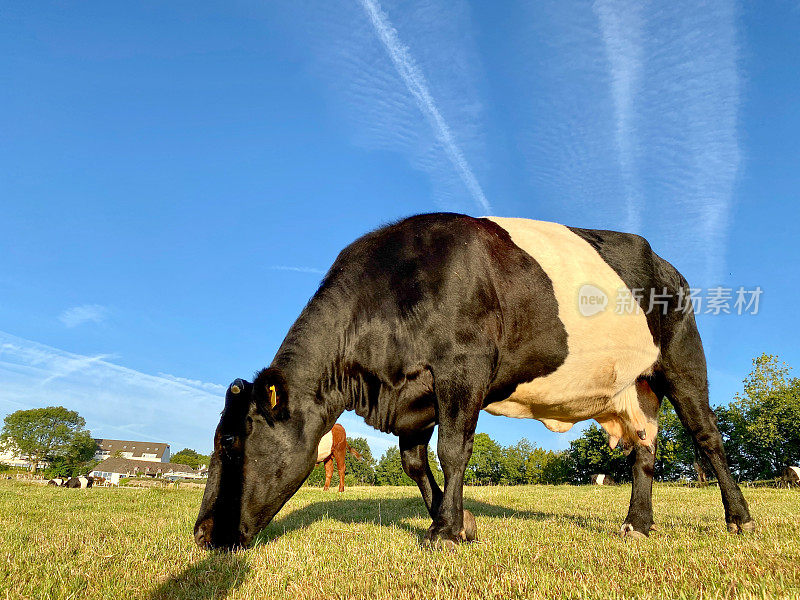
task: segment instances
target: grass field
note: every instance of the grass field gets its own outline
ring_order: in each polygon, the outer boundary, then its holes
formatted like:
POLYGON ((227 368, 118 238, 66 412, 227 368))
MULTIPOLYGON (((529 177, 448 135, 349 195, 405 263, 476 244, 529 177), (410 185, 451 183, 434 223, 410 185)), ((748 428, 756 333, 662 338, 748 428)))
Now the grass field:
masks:
POLYGON ((627 509, 629 487, 555 487, 467 488, 467 506, 476 515, 480 540, 451 554, 422 548, 419 542, 429 522, 416 488, 352 488, 341 494, 304 488, 293 498, 250 550, 233 553, 205 552, 194 547, 191 531, 201 496, 201 490, 149 489, 105 489, 71 490, 3 480, 0 484, 0 598, 61 599, 141 598, 146 599, 402 598, 663 598, 800 597, 800 491, 756 488, 744 491, 760 529, 750 536, 727 535, 718 490, 657 486, 654 492, 657 529, 648 541, 624 541, 615 536, 627 509))

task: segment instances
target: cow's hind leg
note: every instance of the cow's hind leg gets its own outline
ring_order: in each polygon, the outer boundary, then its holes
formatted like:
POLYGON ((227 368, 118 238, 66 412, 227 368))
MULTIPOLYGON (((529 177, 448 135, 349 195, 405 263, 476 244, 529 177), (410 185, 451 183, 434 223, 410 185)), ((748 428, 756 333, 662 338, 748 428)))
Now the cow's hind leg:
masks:
POLYGON ((332 477, 334 468, 333 458, 331 454, 324 462, 325 472, 325 480, 324 491, 328 491, 330 487, 332 477))
POLYGON ((334 456, 336 461, 339 478, 339 485, 338 492, 343 492, 345 488, 344 477, 345 479, 345 469, 346 465, 345 461, 346 457, 346 450, 345 452, 346 445, 343 444, 334 450, 334 456))
POLYGON ((755 530, 755 523, 750 515, 748 506, 739 487, 733 479, 727 461, 721 436, 716 424, 716 417, 709 405, 706 366, 702 345, 691 313, 677 329, 666 349, 662 350, 662 368, 665 394, 671 401, 682 423, 692 435, 697 445, 708 459, 717 476, 729 531, 738 533, 755 530))
POLYGON ((640 406, 648 421, 647 436, 651 438, 649 447, 636 442, 629 458, 632 468, 633 479, 630 503, 628 514, 620 531, 621 537, 642 538, 647 536, 653 525, 652 491, 657 435, 657 424, 660 405, 660 399, 652 390, 647 380, 639 380, 637 384, 637 398, 640 406))

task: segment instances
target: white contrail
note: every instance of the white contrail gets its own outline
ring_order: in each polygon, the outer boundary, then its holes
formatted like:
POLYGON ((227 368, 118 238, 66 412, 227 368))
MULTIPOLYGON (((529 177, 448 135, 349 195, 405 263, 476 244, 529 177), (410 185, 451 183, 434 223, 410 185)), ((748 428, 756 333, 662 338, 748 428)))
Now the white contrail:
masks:
MULTIPOLYGON (((173 448, 190 447, 201 451, 210 449, 219 413, 223 407, 226 385, 167 374, 150 375, 105 360, 106 356, 88 356, 76 354, 28 340, 0 331, 0 418, 13 411, 51 405, 62 405, 81 414, 97 436, 124 439, 138 438, 171 443, 173 448)), ((376 457, 395 443, 392 437, 372 429, 356 416, 349 413, 341 417, 351 437, 366 437, 376 457)))
POLYGON ((641 225, 642 198, 635 168, 636 143, 635 134, 633 130, 634 98, 640 83, 642 66, 641 29, 641 7, 637 1, 629 4, 612 0, 596 0, 592 6, 598 18, 607 55, 610 65, 612 94, 615 111, 616 127, 615 136, 622 180, 625 189, 626 227, 628 231, 639 232, 641 225))
POLYGON ((359 0, 368 15, 376 32, 386 49, 397 70, 420 109, 429 121, 452 163, 475 200, 486 214, 491 213, 491 206, 485 196, 481 187, 462 152, 456 142, 449 127, 439 111, 429 91, 426 80, 408 51, 407 47, 402 44, 396 32, 375 0, 359 0))

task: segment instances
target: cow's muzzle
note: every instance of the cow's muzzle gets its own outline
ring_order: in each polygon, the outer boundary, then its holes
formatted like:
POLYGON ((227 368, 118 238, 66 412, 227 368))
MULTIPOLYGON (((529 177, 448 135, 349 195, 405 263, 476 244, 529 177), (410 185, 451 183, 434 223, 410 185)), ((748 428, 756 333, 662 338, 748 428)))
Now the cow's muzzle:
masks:
POLYGON ((242 548, 246 548, 251 543, 251 537, 240 531, 232 531, 230 535, 220 535, 220 532, 215 531, 213 517, 209 517, 195 525, 194 536, 195 542, 200 548, 209 550, 214 549, 218 549, 231 551, 242 548))

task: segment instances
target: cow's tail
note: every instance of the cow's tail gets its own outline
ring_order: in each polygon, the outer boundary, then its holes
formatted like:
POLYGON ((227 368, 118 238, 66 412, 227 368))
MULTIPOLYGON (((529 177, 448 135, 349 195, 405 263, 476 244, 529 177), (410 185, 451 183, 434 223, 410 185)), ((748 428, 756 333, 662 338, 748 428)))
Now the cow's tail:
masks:
POLYGON ((356 450, 351 446, 347 443, 347 450, 348 450, 359 460, 363 461, 364 459, 362 455, 356 450))

